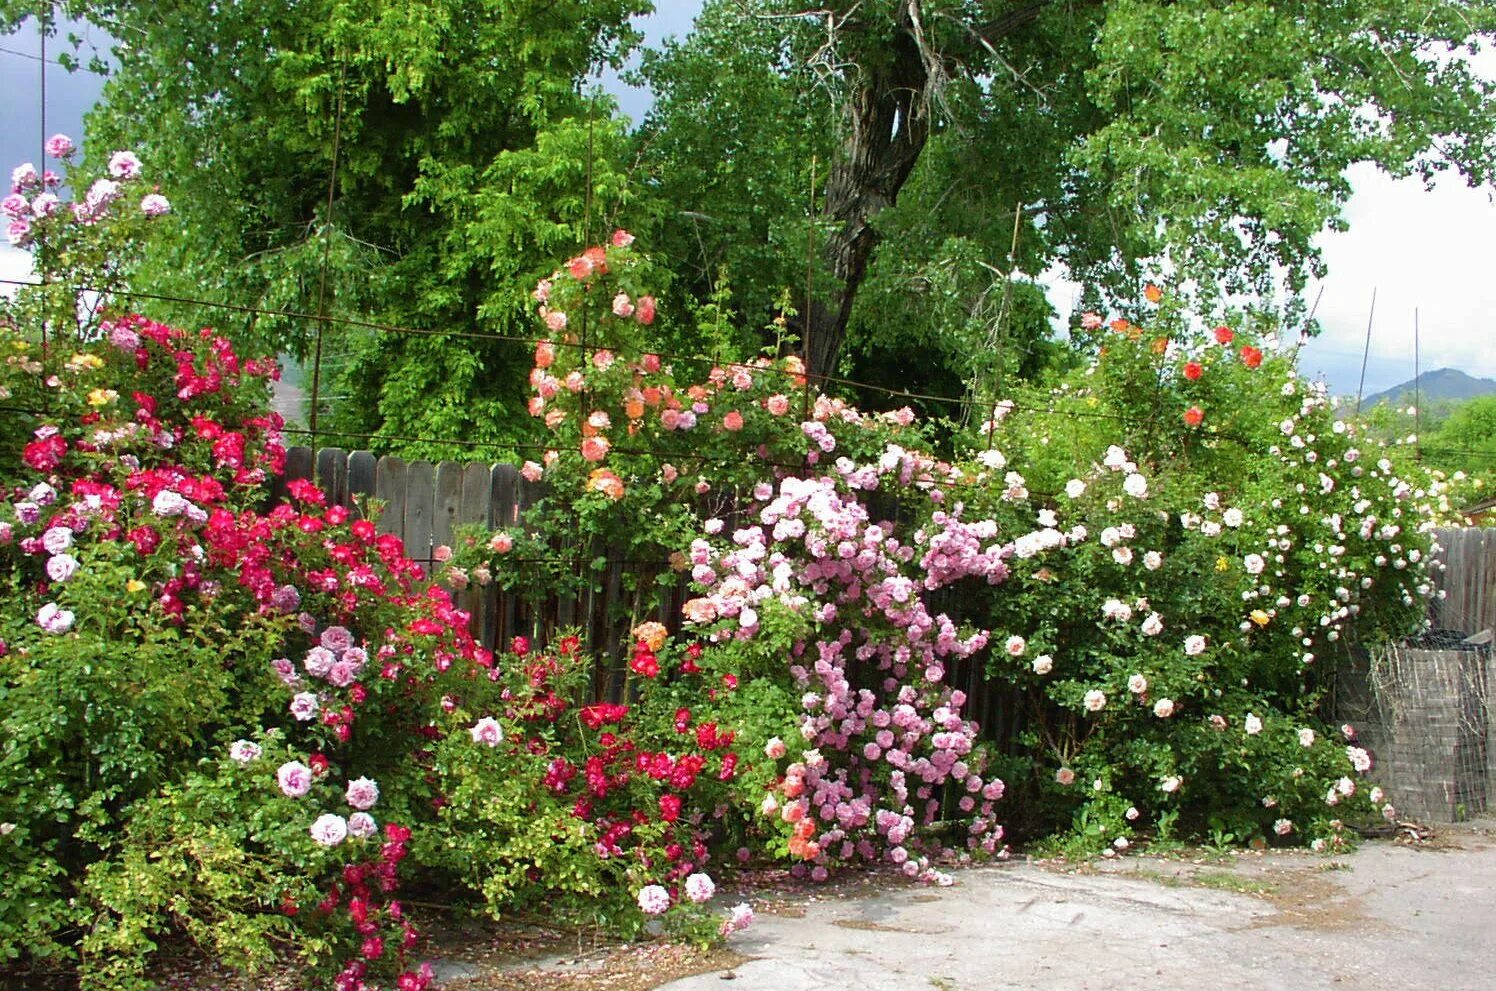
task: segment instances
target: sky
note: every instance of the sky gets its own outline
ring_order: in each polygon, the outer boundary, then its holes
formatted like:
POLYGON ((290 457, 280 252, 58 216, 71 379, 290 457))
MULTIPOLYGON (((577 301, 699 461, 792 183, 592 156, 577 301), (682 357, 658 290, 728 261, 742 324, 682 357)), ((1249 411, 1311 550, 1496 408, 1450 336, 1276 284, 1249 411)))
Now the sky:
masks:
MULTIPOLYGON (((1317 314, 1324 331, 1300 354, 1303 372, 1327 377, 1335 393, 1354 395, 1358 388, 1373 290, 1376 302, 1365 375, 1366 395, 1412 379, 1414 372, 1414 312, 1418 313, 1419 364, 1424 372, 1450 366, 1480 377, 1496 378, 1496 200, 1491 189, 1470 189, 1455 175, 1444 175, 1429 192, 1418 179, 1394 180, 1370 166, 1357 166, 1349 172, 1354 192, 1344 211, 1350 230, 1319 237, 1330 274, 1306 290, 1309 303, 1320 297, 1317 314)), ((10 97, 0 103, 0 166, 39 160, 42 131, 39 104, 42 65, 35 31, 25 29, 8 37, 0 36, 0 85, 10 97)), ((46 130, 82 135, 82 116, 97 97, 101 83, 95 75, 46 66, 46 130)), ((659 0, 657 13, 636 20, 651 47, 689 31, 700 0, 659 0)), ((649 108, 649 92, 624 85, 613 72, 606 72, 600 82, 617 96, 622 110, 637 122, 649 108)), ((1061 318, 1068 317, 1077 288, 1053 272, 1044 277, 1061 318)), ((0 246, 0 278, 15 278, 26 271, 26 254, 0 246)), ((1496 55, 1485 59, 1496 73, 1496 55)))

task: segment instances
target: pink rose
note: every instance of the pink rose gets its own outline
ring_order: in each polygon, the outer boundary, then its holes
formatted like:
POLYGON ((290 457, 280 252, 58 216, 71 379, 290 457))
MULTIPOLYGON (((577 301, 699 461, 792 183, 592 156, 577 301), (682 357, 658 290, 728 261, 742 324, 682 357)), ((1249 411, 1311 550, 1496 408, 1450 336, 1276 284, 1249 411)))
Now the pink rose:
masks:
POLYGON ((111 157, 108 163, 108 170, 111 176, 116 179, 131 179, 138 178, 141 173, 141 164, 137 156, 129 151, 117 151, 111 157))
POLYGON ((314 840, 321 845, 329 847, 338 845, 344 841, 348 834, 348 824, 342 817, 328 812, 318 817, 309 829, 310 834, 314 840))
POLYGON ((602 461, 606 456, 610 448, 610 443, 606 437, 599 436, 585 437, 581 443, 581 453, 585 460, 593 462, 602 461))
POLYGON ((639 323, 645 325, 653 324, 656 314, 656 299, 650 295, 646 295, 639 298, 636 309, 635 316, 639 323))
POLYGON ((612 302, 612 312, 617 316, 623 318, 627 318, 633 315, 635 308, 626 293, 619 293, 614 298, 612 302))
POLYGON ((380 793, 377 783, 366 777, 360 777, 349 782, 346 791, 346 799, 349 805, 355 809, 362 811, 367 810, 375 805, 380 797, 380 793))
POLYGON ((670 908, 670 897, 666 889, 659 885, 647 885, 638 892, 637 901, 640 910, 647 915, 662 915, 670 908))
POLYGON ((299 798, 307 794, 312 784, 312 772, 310 768, 298 761, 290 761, 281 765, 277 772, 277 778, 280 789, 287 797, 299 798))
POLYGON ((52 136, 45 144, 45 149, 48 155, 55 158, 62 159, 72 154, 75 149, 74 143, 67 135, 59 133, 52 136))
POLYGON ((485 744, 491 747, 496 746, 503 741, 504 736, 502 728, 496 719, 492 717, 483 717, 469 730, 474 742, 485 744))

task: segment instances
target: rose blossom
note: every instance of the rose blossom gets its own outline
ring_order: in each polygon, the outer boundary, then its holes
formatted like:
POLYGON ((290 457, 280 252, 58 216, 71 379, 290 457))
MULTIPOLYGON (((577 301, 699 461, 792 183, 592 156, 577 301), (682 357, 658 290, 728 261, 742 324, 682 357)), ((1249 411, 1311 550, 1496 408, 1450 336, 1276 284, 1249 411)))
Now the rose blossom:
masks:
POLYGON ((1141 674, 1135 673, 1128 678, 1128 688, 1131 693, 1140 695, 1146 692, 1148 687, 1148 680, 1141 674))
POLYGON ((346 791, 346 800, 351 807, 362 811, 373 807, 377 802, 380 796, 380 791, 377 783, 366 777, 360 777, 349 782, 346 791))
POLYGON ((670 896, 663 886, 651 884, 644 887, 638 892, 637 901, 640 910, 647 915, 660 915, 666 912, 670 906, 670 896))
POLYGON ((753 922, 754 914, 751 906, 747 903, 740 903, 731 909, 729 918, 723 923, 722 934, 724 936, 749 928, 753 922))
POLYGON ((1107 702, 1105 694, 1101 690, 1094 689, 1087 692, 1084 697, 1084 704, 1087 711, 1096 712, 1104 708, 1107 702))
POLYGON ((348 837, 348 823, 341 816, 330 813, 325 813, 317 818, 309 829, 310 834, 315 841, 323 846, 332 847, 341 843, 348 837))
POLYGON ((1256 735, 1262 732, 1263 727, 1263 723, 1261 719, 1253 713, 1249 713, 1245 718, 1244 723, 1244 731, 1249 735, 1256 735))
POLYGON ((495 718, 487 716, 482 718, 469 730, 474 742, 486 744, 491 747, 496 746, 503 741, 504 737, 502 727, 495 718))
POLYGON ((710 876, 704 873, 695 873, 688 876, 685 881, 684 889, 688 899, 693 903, 700 904, 709 900, 715 895, 716 887, 710 876))
POLYGON ((45 150, 48 155, 54 158, 61 159, 65 158, 72 154, 75 149, 73 141, 66 134, 58 133, 49 138, 45 144, 45 150))
POLYGON ((78 569, 78 562, 73 556, 64 553, 54 555, 48 559, 46 566, 48 577, 54 582, 61 583, 71 579, 78 569))
POLYGON ((289 704, 289 711, 299 721, 309 721, 315 719, 319 713, 320 707, 316 694, 311 692, 296 693, 289 704))
POLYGON ((356 839, 365 839, 375 836, 379 830, 373 817, 365 812, 356 812, 347 819, 348 835, 356 839))
POLYGON ((1011 656, 1016 657, 1023 654, 1027 645, 1024 637, 1017 635, 1012 635, 1007 640, 1005 646, 1006 652, 1011 656))
POLYGON ((73 544, 73 531, 67 527, 49 527, 42 536, 42 546, 49 554, 58 554, 69 549, 73 544))
POLYGON ((1037 656, 1032 663, 1033 672, 1039 675, 1046 675, 1052 670, 1053 664, 1053 658, 1049 655, 1046 654, 1037 656))
POLYGON ((252 762, 260 757, 263 749, 257 744, 251 741, 241 739, 231 744, 229 753, 232 760, 242 764, 252 762))
POLYGON ((320 645, 337 654, 341 654, 353 645, 354 639, 352 634, 347 628, 340 626, 329 626, 320 636, 320 645))
POLYGON ((298 798, 307 794, 312 784, 312 773, 310 768, 298 761, 289 761, 280 766, 277 772, 277 778, 281 791, 289 797, 298 798))
POLYGON ((1189 656, 1197 656, 1203 653, 1206 648, 1206 642, 1205 637, 1198 635, 1187 636, 1184 642, 1184 651, 1189 656))
POLYGON ((1165 698, 1161 698, 1155 703, 1153 711, 1156 717, 1161 718, 1169 718, 1174 714, 1175 708, 1175 704, 1171 699, 1165 698))
POLYGON ((1166 793, 1175 793, 1180 787, 1183 781, 1177 776, 1169 776, 1160 783, 1160 790, 1166 793))
POLYGON ((48 634, 60 635, 71 629, 75 621, 75 616, 72 611, 60 608, 56 603, 46 603, 38 611, 35 622, 48 634))
POLYGON ((771 759, 779 759, 784 757, 787 752, 786 744, 778 737, 773 737, 765 744, 764 751, 765 755, 771 759))
POLYGON ((1316 734, 1314 730, 1307 728, 1303 728, 1298 731, 1298 740, 1301 746, 1306 747, 1312 747, 1316 739, 1316 734))
POLYGON ((308 673, 314 677, 326 677, 337 659, 335 654, 329 649, 320 645, 310 649, 304 659, 303 666, 308 673))
POLYGON ((109 174, 116 179, 131 179, 139 177, 141 170, 141 163, 135 154, 126 150, 114 152, 109 160, 108 165, 109 174))

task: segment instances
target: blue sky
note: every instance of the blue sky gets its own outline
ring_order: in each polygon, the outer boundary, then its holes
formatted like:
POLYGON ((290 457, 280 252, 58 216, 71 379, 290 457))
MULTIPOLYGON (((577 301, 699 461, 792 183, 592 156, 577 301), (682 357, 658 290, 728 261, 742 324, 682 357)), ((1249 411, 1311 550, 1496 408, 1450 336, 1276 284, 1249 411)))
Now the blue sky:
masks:
MULTIPOLYGON (((1450 366, 1478 376, 1496 378, 1496 203, 1489 189, 1470 190, 1456 177, 1445 177, 1429 192, 1416 180, 1394 180, 1367 166, 1350 171, 1355 193, 1346 210, 1350 231, 1320 236, 1329 271, 1317 313, 1325 330, 1302 354, 1303 371, 1326 376, 1336 393, 1356 392, 1373 288, 1378 296, 1365 382, 1367 394, 1413 378, 1413 310, 1419 313, 1421 366, 1425 371, 1450 366)), ((36 33, 26 30, 0 40, 0 84, 12 97, 0 103, 0 165, 39 160, 42 137, 39 102, 41 70, 36 33)), ((98 94, 99 80, 86 72, 71 74, 54 65, 47 66, 47 131, 81 135, 81 118, 98 94)), ((656 14, 638 20, 650 46, 689 30, 700 0, 658 0, 656 14)), ((625 86, 610 72, 602 80, 618 97, 623 111, 638 120, 649 107, 649 93, 625 86)), ((1055 276, 1050 295, 1062 315, 1068 314, 1076 287, 1055 276)), ((0 273, 13 273, 24 259, 10 249, 0 249, 0 273)), ((1496 75, 1496 54, 1487 51, 1482 59, 1496 75)), ((1312 303, 1321 287, 1314 284, 1307 292, 1312 303)))

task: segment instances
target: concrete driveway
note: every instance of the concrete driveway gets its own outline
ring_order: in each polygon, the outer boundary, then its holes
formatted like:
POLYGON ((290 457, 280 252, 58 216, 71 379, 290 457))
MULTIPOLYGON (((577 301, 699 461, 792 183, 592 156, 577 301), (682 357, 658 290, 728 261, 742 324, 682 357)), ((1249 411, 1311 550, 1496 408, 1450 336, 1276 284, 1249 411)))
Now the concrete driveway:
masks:
POLYGON ((876 886, 870 891, 789 903, 759 916, 753 928, 732 938, 731 948, 751 959, 744 964, 663 984, 668 991, 871 991, 1039 989, 1078 991, 1254 988, 1263 991, 1427 989, 1494 991, 1496 980, 1496 820, 1445 829, 1435 842, 1418 846, 1376 841, 1339 860, 1296 854, 1239 855, 1219 861, 1182 861, 1138 855, 1066 872, 1052 865, 1018 862, 961 871, 953 887, 876 886))

